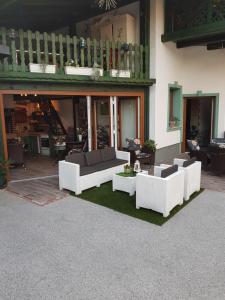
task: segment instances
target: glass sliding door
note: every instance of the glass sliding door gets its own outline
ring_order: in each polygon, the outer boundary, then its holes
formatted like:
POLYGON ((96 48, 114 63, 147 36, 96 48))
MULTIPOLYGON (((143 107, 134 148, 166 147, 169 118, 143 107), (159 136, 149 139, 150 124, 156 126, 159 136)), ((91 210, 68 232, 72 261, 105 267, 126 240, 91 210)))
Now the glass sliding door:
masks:
POLYGON ((111 146, 111 127, 110 106, 110 98, 108 97, 93 97, 92 106, 92 110, 93 126, 92 131, 93 129, 93 148, 96 149, 103 149, 111 146))
POLYGON ((126 139, 130 139, 139 138, 139 127, 140 129, 139 122, 140 122, 139 117, 139 111, 138 98, 136 97, 131 97, 127 98, 123 97, 125 98, 119 98, 118 103, 118 144, 119 148, 123 148, 127 146, 126 139))

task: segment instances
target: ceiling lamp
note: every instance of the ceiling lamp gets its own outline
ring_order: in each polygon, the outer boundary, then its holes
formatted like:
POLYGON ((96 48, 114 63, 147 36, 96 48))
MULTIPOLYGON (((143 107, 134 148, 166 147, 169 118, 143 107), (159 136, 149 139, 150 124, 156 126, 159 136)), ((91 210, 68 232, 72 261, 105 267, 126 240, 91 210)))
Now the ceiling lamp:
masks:
POLYGON ((105 7, 106 10, 111 10, 109 9, 116 8, 117 6, 117 0, 98 0, 97 3, 98 1, 98 6, 101 8, 105 7))

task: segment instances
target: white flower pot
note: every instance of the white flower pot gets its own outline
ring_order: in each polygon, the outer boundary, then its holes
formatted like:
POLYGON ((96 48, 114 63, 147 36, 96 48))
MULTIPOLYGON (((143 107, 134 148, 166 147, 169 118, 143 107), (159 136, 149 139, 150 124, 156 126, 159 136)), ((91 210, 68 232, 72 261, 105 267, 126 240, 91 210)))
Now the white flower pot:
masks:
POLYGON ((82 142, 82 135, 80 133, 78 136, 78 141, 81 142, 82 142))
POLYGON ((56 72, 56 65, 37 64, 31 63, 30 62, 29 67, 30 72, 35 73, 44 73, 55 74, 56 72))
POLYGON ((110 76, 113 77, 129 78, 131 77, 131 73, 130 70, 123 70, 111 69, 110 72, 110 76))
MULTIPOLYGON (((94 68, 82 67, 66 66, 65 69, 65 74, 70 75, 78 75, 89 76, 93 76, 95 72, 96 69, 94 68)), ((103 76, 103 69, 98 69, 99 71, 100 76, 103 76)))

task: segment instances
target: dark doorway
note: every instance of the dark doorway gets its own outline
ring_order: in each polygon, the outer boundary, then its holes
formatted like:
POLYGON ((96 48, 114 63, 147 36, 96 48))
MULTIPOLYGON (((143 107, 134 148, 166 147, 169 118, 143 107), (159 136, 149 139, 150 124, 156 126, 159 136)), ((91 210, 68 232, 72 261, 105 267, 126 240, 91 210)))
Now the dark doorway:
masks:
POLYGON ((184 133, 183 131, 184 144, 183 151, 187 150, 186 143, 187 140, 197 140, 200 147, 207 147, 213 137, 214 133, 215 108, 215 97, 194 97, 192 98, 185 98, 184 103, 184 133))

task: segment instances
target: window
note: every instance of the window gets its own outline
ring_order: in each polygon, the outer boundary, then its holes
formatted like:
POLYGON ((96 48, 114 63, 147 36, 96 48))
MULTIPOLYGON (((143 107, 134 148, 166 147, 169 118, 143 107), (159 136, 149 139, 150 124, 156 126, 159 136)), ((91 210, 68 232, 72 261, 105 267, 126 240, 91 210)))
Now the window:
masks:
POLYGON ((180 86, 174 85, 169 85, 169 101, 168 106, 169 104, 168 113, 168 129, 171 130, 177 129, 180 128, 181 124, 182 110, 182 91, 180 86))

